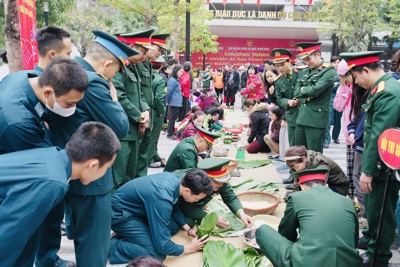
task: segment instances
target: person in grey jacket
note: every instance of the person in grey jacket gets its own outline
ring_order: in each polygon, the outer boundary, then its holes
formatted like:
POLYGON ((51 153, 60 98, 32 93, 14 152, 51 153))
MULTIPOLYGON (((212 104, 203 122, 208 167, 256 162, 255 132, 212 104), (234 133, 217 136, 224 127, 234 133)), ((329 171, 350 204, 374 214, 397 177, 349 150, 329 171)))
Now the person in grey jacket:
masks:
POLYGON ((183 73, 183 69, 181 65, 176 65, 173 69, 169 80, 167 84, 166 102, 169 107, 169 117, 167 131, 167 138, 172 140, 176 140, 178 138, 174 134, 174 128, 175 122, 178 118, 180 109, 182 106, 182 95, 181 88, 179 80, 183 73))

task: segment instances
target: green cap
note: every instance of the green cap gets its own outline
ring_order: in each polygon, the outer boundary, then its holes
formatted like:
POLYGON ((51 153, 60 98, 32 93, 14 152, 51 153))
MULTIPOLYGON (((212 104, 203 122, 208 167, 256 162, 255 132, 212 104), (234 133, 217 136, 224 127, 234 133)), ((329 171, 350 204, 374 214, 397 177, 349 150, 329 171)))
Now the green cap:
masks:
POLYGON ((385 52, 381 50, 382 51, 371 51, 351 52, 341 53, 339 56, 341 57, 347 62, 349 70, 354 67, 381 61, 380 60, 378 56, 385 52))
POLYGON ((125 33, 116 34, 118 39, 126 44, 131 45, 139 45, 144 47, 148 49, 153 49, 151 46, 151 42, 150 40, 151 36, 155 29, 152 29, 148 30, 139 32, 125 33))
POLYGON ((140 54, 137 50, 131 48, 125 44, 123 43, 113 36, 99 30, 93 30, 92 32, 97 38, 93 41, 98 43, 104 47, 110 52, 118 59, 119 59, 122 65, 125 65, 125 60, 129 57, 140 54))
POLYGON ((328 169, 308 169, 294 173, 299 179, 299 184, 305 183, 305 182, 313 180, 326 180, 326 174, 328 171, 328 169))
POLYGON ((293 56, 291 52, 285 49, 280 48, 276 48, 271 51, 271 55, 273 58, 272 60, 274 64, 279 63, 281 63, 290 60, 291 57, 293 56))
POLYGON ((162 56, 160 56, 156 59, 151 61, 152 64, 153 62, 156 63, 164 63, 165 61, 164 57, 162 56))
POLYGON ((197 167, 205 171, 211 179, 221 183, 228 183, 231 178, 231 177, 228 171, 228 164, 230 163, 231 159, 227 158, 221 158, 217 157, 219 158, 207 158, 199 162, 197 167))
POLYGON ((194 126, 196 127, 198 131, 197 134, 203 138, 212 146, 214 140, 220 137, 220 134, 211 132, 203 128, 194 126))
POLYGON ((296 43, 296 45, 298 49, 300 52, 299 54, 301 59, 305 59, 307 57, 312 53, 320 49, 321 42, 299 42, 301 43, 296 43))
POLYGON ((170 37, 170 34, 154 34, 151 38, 151 44, 154 44, 159 46, 163 49, 167 50, 166 41, 166 39, 170 37))

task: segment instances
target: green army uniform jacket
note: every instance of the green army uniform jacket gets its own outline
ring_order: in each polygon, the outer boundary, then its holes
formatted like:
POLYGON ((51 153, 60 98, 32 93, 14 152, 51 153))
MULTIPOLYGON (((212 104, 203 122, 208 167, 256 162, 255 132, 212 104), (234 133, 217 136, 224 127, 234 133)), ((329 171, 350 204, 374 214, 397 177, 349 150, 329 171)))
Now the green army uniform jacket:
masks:
MULTIPOLYGON (((307 164, 306 169, 325 169, 329 170, 327 174, 327 179, 326 183, 331 186, 335 187, 342 195, 346 196, 348 191, 349 185, 350 184, 349 179, 338 164, 331 159, 325 156, 319 152, 316 152, 311 150, 307 150, 307 164)), ((299 191, 298 178, 296 174, 294 169, 291 169, 291 172, 293 172, 294 180, 294 191, 299 191)))
POLYGON ((375 178, 386 179, 387 175, 385 171, 377 168, 377 164, 379 159, 378 146, 378 138, 383 131, 390 128, 400 127, 400 84, 388 73, 386 73, 374 84, 370 91, 370 93, 363 108, 366 113, 366 119, 364 125, 364 147, 362 161, 362 172, 375 178))
POLYGON ((158 72, 154 71, 152 75, 153 77, 152 87, 154 96, 153 114, 157 117, 162 117, 165 113, 166 112, 164 102, 164 90, 166 86, 166 82, 165 80, 158 72))
POLYGON ((300 100, 300 106, 296 123, 304 126, 308 126, 316 128, 327 128, 329 122, 330 102, 331 93, 336 73, 333 67, 328 63, 324 63, 323 62, 317 67, 313 69, 305 69, 298 78, 297 84, 295 88, 294 97, 300 100))
MULTIPOLYGON (((208 213, 202 209, 206 206, 208 202, 212 199, 215 194, 219 194, 223 201, 234 214, 237 215, 237 213, 240 209, 244 209, 240 201, 237 197, 230 184, 226 182, 219 190, 215 191, 211 194, 202 199, 197 202, 193 203, 186 202, 181 196, 179 199, 179 205, 185 217, 191 218, 195 221, 201 221, 208 213)), ((190 169, 186 169, 182 170, 178 170, 173 172, 182 178, 183 178, 190 169)))
MULTIPOLYGON (((138 74, 141 80, 140 82, 141 86, 141 90, 145 101, 150 108, 152 109, 154 104, 154 96, 152 88, 152 69, 149 61, 146 60, 146 61, 142 63, 137 65, 138 74)), ((150 128, 152 124, 152 118, 153 114, 150 114, 150 128)))
POLYGON ((141 113, 151 108, 146 104, 141 91, 140 81, 140 77, 137 73, 135 65, 131 64, 128 66, 124 66, 125 73, 117 73, 112 80, 112 82, 115 87, 117 91, 118 100, 126 113, 128 117, 129 121, 129 129, 128 134, 124 137, 119 140, 125 141, 135 141, 138 139, 139 129, 139 124, 141 117, 141 113))
POLYGON ((295 125, 299 108, 300 107, 291 107, 288 105, 288 101, 294 99, 294 92, 295 88, 298 78, 303 70, 299 70, 298 68, 292 67, 292 76, 290 82, 285 75, 280 74, 276 79, 274 83, 277 100, 278 105, 286 110, 286 119, 289 124, 295 125))
POLYGON ((167 161, 164 171, 171 172, 178 170, 185 169, 189 169, 196 168, 198 163, 198 151, 193 137, 188 137, 179 142, 179 143, 172 152, 167 161))

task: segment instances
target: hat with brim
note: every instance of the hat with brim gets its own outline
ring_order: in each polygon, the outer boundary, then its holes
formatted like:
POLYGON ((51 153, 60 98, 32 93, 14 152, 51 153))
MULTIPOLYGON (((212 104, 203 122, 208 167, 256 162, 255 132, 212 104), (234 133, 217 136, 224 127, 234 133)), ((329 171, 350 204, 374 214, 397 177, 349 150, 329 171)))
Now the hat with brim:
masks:
POLYGON ((326 173, 329 171, 326 169, 309 169, 305 170, 294 173, 298 178, 299 180, 299 184, 306 183, 304 182, 315 180, 321 180, 326 181, 326 173))
POLYGON ((320 48, 321 42, 299 42, 301 43, 296 43, 296 45, 297 47, 300 52, 299 54, 301 59, 304 59, 314 52, 320 50, 320 48))
POLYGON ((151 37, 151 44, 153 44, 157 45, 163 49, 167 50, 168 49, 166 43, 166 39, 170 37, 170 34, 156 34, 151 37))
POLYGON ((214 140, 220 137, 220 134, 214 133, 207 130, 203 128, 195 126, 198 131, 197 130, 197 134, 201 137, 206 140, 206 141, 211 147, 213 144, 214 140))
POLYGON ((125 60, 129 57, 140 54, 137 50, 133 49, 116 38, 115 37, 104 32, 99 30, 93 30, 92 32, 96 37, 97 38, 93 41, 97 43, 98 43, 108 50, 110 52, 121 62, 122 66, 126 65, 125 64, 125 60))
POLYGON ((230 163, 231 159, 225 158, 207 158, 199 162, 197 167, 203 170, 207 173, 210 178, 217 182, 224 183, 226 183, 230 181, 231 177, 228 171, 228 164, 230 163))
POLYGON ((349 70, 353 68, 354 67, 363 65, 376 62, 380 62, 379 55, 380 55, 385 52, 381 50, 379 51, 371 51, 353 52, 349 52, 341 53, 339 56, 343 58, 347 63, 348 67, 349 70))
POLYGON ((291 59, 292 55, 293 56, 291 52, 285 49, 280 48, 276 48, 271 51, 272 60, 273 64, 275 64, 285 62, 291 59))
POLYGON ((117 38, 121 41, 128 45, 138 45, 144 47, 144 48, 153 50, 154 49, 151 45, 151 41, 150 40, 151 36, 154 31, 154 29, 150 29, 145 31, 128 33, 122 33, 116 34, 117 38))
POLYGON ((152 65, 161 67, 164 62, 165 64, 165 60, 163 56, 159 56, 157 59, 150 61, 151 66, 152 65))

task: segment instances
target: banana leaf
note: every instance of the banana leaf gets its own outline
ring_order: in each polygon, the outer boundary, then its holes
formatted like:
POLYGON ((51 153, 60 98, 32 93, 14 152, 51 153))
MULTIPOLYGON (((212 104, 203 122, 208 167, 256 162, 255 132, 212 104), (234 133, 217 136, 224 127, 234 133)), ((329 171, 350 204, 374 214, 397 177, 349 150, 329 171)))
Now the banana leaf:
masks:
POLYGON ((221 237, 223 237, 241 230, 245 228, 245 226, 243 222, 239 219, 231 212, 229 212, 217 211, 217 215, 225 217, 229 222, 230 224, 228 228, 223 229, 216 227, 213 229, 212 233, 221 237))
POLYGON ((245 256, 246 262, 248 267, 265 267, 270 266, 270 262, 269 261, 266 257, 259 253, 258 253, 256 249, 251 247, 249 247, 242 250, 245 256))
POLYGON ((248 169, 255 168, 270 164, 271 162, 271 160, 267 159, 263 160, 238 160, 238 168, 241 169, 248 169))
POLYGON ((224 241, 208 241, 204 247, 204 261, 207 267, 235 267, 233 266, 248 267, 243 251, 234 247, 233 245, 225 243, 224 241))
POLYGON ((215 211, 223 211, 227 210, 227 207, 220 201, 214 197, 214 198, 207 203, 207 207, 208 211, 212 212, 215 211))
POLYGON ((198 231, 198 238, 200 238, 204 236, 205 235, 209 235, 216 225, 218 221, 218 216, 216 212, 212 212, 208 214, 202 219, 202 220, 200 225, 199 225, 197 229, 198 231))
POLYGON ((237 187, 248 182, 250 182, 255 181, 251 178, 248 178, 244 180, 238 179, 239 180, 234 179, 236 180, 231 180, 231 182, 229 183, 233 189, 234 188, 237 187))

